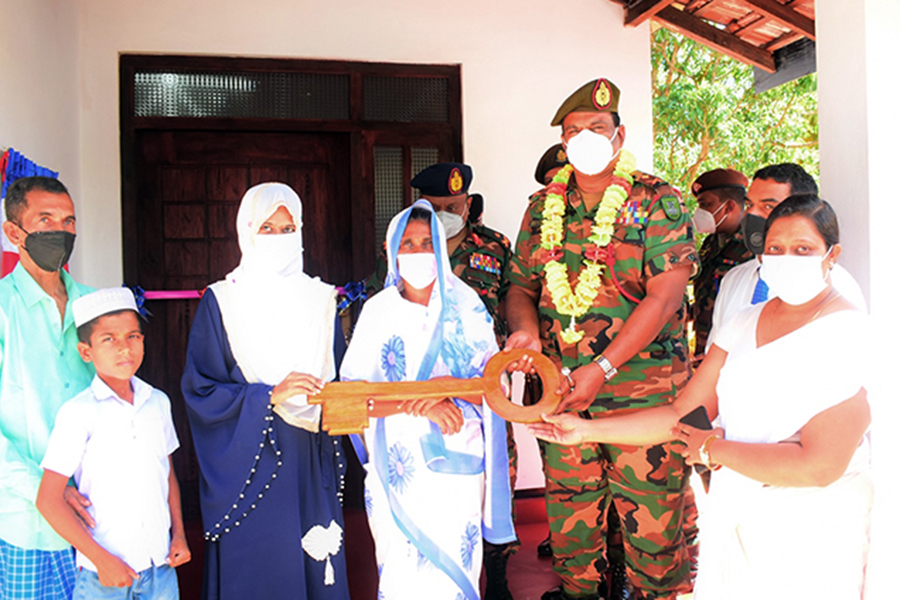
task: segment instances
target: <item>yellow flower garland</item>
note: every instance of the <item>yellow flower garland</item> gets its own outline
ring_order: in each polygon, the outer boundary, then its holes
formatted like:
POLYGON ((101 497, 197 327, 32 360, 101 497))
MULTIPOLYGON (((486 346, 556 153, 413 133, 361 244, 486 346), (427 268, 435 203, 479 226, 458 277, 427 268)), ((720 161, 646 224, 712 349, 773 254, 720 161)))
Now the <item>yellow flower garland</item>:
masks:
MULTIPOLYGON (((599 292, 604 264, 586 257, 574 290, 570 287, 568 267, 553 257, 561 247, 564 237, 564 218, 566 206, 564 195, 573 170, 572 165, 566 165, 556 175, 549 186, 542 214, 541 237, 541 247, 551 253, 551 258, 544 267, 546 284, 558 312, 570 317, 570 323, 561 333, 562 340, 571 345, 581 340, 585 333, 576 329, 575 321, 589 310, 599 292)), ((610 242, 614 231, 615 220, 619 210, 629 196, 633 182, 632 172, 636 169, 636 158, 628 151, 622 149, 614 169, 614 178, 619 178, 622 182, 614 180, 606 189, 595 216, 588 242, 600 248, 606 247, 610 242)))

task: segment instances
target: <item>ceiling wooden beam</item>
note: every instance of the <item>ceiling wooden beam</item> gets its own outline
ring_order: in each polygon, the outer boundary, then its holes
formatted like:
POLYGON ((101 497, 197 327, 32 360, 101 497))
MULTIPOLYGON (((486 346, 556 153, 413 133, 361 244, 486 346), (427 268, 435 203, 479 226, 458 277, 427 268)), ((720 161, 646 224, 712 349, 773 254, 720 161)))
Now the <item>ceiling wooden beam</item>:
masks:
POLYGON ((775 53, 774 52, 795 42, 805 37, 803 34, 791 31, 786 33, 764 45, 763 48, 768 51, 775 53))
POLYGON ((746 4, 754 10, 775 21, 783 26, 800 33, 812 40, 815 40, 815 22, 811 19, 784 5, 774 0, 743 0, 746 4))
POLYGON ((631 5, 626 7, 624 25, 630 27, 636 27, 652 17, 662 9, 667 7, 672 4, 674 0, 639 0, 631 5))
POLYGON ((729 33, 712 26, 697 18, 673 7, 667 7, 657 12, 653 18, 660 22, 665 26, 678 32, 689 38, 711 47, 742 62, 757 66, 770 73, 775 72, 775 63, 772 54, 748 43, 729 33))

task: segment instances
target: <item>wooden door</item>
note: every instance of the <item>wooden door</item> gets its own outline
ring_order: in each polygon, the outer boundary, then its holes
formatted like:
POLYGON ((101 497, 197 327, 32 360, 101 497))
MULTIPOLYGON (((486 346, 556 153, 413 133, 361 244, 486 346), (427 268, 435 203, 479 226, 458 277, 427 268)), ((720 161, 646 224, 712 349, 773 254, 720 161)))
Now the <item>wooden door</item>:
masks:
MULTIPOLYGON (((345 133, 305 133, 148 130, 136 132, 136 202, 126 223, 124 241, 126 254, 135 258, 137 275, 126 283, 150 290, 202 290, 210 283, 220 280, 240 262, 235 226, 236 215, 241 198, 249 186, 274 180, 288 184, 302 197, 305 272, 341 286, 352 278, 353 242, 349 179, 349 140, 345 133)), ((159 300, 146 302, 152 315, 146 327, 146 354, 140 376, 166 392, 172 400, 174 420, 182 447, 174 456, 177 477, 181 483, 186 521, 199 521, 198 472, 180 382, 185 360, 187 339, 198 300, 159 300)))

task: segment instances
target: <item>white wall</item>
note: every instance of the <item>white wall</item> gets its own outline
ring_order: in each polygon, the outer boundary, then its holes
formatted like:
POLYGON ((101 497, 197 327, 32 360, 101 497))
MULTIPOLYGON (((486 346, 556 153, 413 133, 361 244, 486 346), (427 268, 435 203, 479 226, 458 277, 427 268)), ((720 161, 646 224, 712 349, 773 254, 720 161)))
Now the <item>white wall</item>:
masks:
POLYGON ((566 3, 566 14, 552 12, 544 1, 489 2, 464 0, 450 3, 401 0, 382 2, 291 0, 261 0, 252 3, 215 0, 156 0, 152 1, 82 0, 82 149, 84 196, 91 208, 80 216, 83 238, 79 247, 91 261, 84 265, 84 279, 95 284, 121 284, 120 193, 118 130, 118 57, 120 52, 177 53, 462 64, 464 154, 475 171, 474 189, 486 194, 486 222, 514 237, 528 196, 537 187, 531 176, 540 154, 559 137, 549 122, 562 99, 583 83, 598 76, 608 76, 623 89, 623 116, 629 127, 629 145, 646 168, 652 164, 651 117, 648 28, 624 29, 621 8, 605 1, 575 0, 566 3))
MULTIPOLYGON (((897 541, 900 537, 900 522, 896 512, 900 495, 897 455, 897 433, 900 428, 900 394, 894 375, 900 356, 896 342, 900 335, 900 315, 897 311, 899 288, 895 255, 900 210, 896 182, 900 124, 897 119, 896 99, 900 93, 900 65, 897 61, 896 29, 900 21, 900 3, 895 0, 824 0, 817 3, 817 41, 822 195, 833 202, 841 219, 844 254, 840 260, 850 268, 868 294, 873 322, 872 345, 864 349, 846 348, 846 352, 869 351, 874 359, 869 396, 873 409, 873 461, 875 481, 875 501, 872 524, 872 547, 868 572, 867 600, 897 597, 895 574, 900 556, 897 541)), ((840 367, 840 356, 836 356, 834 365, 822 368, 840 367)))
MULTIPOLYGON (((0 0, 0 148, 12 147, 40 165, 60 172, 60 178, 68 187, 76 204, 76 214, 79 218, 84 208, 80 194, 79 97, 78 41, 79 35, 77 4, 66 0, 0 0)), ((76 247, 75 262, 82 256, 81 237, 76 247)))
MULTIPOLYGON (((216 0, 157 0, 151 1, 81 0, 81 147, 83 194, 87 207, 79 215, 80 276, 93 285, 120 285, 122 277, 118 102, 118 54, 136 52, 311 58, 449 64, 462 64, 464 156, 475 172, 473 189, 486 195, 485 221, 514 239, 529 195, 538 187, 532 177, 536 162, 545 149, 558 141, 559 130, 548 125, 560 102, 582 84, 601 75, 610 78, 623 90, 621 113, 628 131, 628 144, 645 170, 652 166, 652 126, 648 25, 633 30, 622 27, 622 8, 595 0, 569 0, 563 13, 538 0, 495 2, 460 0, 451 3, 396 0, 383 2, 292 0, 259 0, 252 3, 216 0)), ((543 487, 535 441, 520 430, 520 487, 543 487)))

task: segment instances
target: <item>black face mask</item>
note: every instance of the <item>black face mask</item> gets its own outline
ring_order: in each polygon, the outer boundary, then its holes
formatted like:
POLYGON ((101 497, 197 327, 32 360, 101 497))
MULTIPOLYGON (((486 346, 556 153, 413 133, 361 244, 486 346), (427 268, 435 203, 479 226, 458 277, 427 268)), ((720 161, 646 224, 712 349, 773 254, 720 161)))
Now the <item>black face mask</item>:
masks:
POLYGON ((755 255, 763 255, 765 247, 765 237, 764 232, 766 219, 750 213, 745 213, 741 221, 741 232, 745 246, 755 255))
POLYGON ((72 253, 76 235, 70 232, 61 230, 28 232, 19 226, 27 235, 24 246, 29 255, 38 267, 45 271, 52 272, 59 271, 68 261, 72 253))

